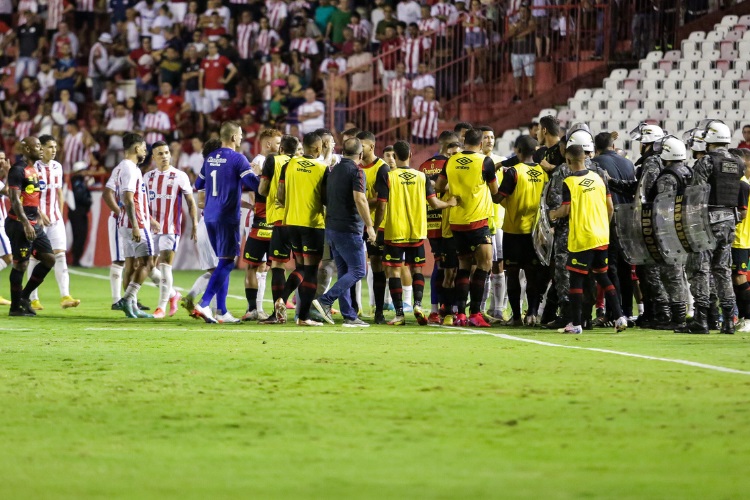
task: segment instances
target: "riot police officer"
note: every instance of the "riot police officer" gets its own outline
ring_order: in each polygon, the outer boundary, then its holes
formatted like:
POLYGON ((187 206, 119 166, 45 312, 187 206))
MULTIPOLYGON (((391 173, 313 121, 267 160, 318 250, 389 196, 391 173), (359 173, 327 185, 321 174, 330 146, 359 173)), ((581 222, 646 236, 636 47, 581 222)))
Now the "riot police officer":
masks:
MULTIPOLYGON (((694 166, 692 185, 710 185, 709 203, 709 222, 715 241, 712 251, 701 253, 699 264, 702 275, 707 276, 709 271, 714 276, 723 319, 721 333, 734 334, 733 312, 735 300, 731 276, 731 246, 735 237, 735 226, 738 221, 737 207, 746 205, 748 199, 740 200, 740 180, 744 172, 744 164, 740 159, 728 152, 728 146, 731 140, 731 132, 728 126, 719 120, 707 120, 703 125, 703 131, 701 135, 707 146, 707 154, 698 160, 694 166)), ((690 333, 708 333, 707 315, 709 306, 709 282, 705 277, 694 292, 695 314, 689 326, 690 333)))

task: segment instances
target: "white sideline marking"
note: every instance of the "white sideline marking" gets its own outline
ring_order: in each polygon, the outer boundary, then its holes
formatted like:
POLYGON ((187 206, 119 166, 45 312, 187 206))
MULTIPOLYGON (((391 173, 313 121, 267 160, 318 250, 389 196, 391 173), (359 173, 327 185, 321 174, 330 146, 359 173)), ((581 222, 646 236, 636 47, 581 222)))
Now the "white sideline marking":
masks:
POLYGON ((642 359, 665 362, 678 364, 715 371, 744 375, 750 375, 750 371, 746 371, 720 366, 679 359, 667 358, 631 353, 600 348, 575 346, 560 344, 527 338, 481 330, 477 330, 459 327, 441 327, 446 330, 461 331, 463 335, 486 335, 509 340, 528 343, 550 347, 590 351, 642 359))
MULTIPOLYGON (((216 332, 247 333, 265 333, 271 331, 281 333, 298 333, 306 331, 301 327, 298 329, 279 329, 275 328, 263 330, 250 328, 225 327, 219 324, 215 324, 215 326, 212 325, 216 332)), ((126 332, 137 331, 142 332, 145 328, 130 328, 94 327, 84 328, 84 331, 111 331, 126 332)), ((173 328, 166 328, 159 330, 159 333, 183 333, 186 331, 177 327, 173 328)), ((156 320, 158 324, 164 324, 159 321, 161 320, 156 320)), ((199 324, 197 320, 195 324, 199 324)))
MULTIPOLYGON (((69 274, 74 274, 78 275, 106 280, 108 281, 110 277, 92 273, 86 272, 73 269, 68 269, 69 274)), ((227 297, 234 299, 246 300, 246 297, 237 296, 237 295, 228 294, 227 297)), ((156 285, 150 281, 144 281, 143 285, 150 286, 156 288, 156 285)), ((176 291, 183 292, 186 290, 181 287, 173 287, 176 291)), ((264 302, 273 302, 270 300, 264 299, 264 302)))

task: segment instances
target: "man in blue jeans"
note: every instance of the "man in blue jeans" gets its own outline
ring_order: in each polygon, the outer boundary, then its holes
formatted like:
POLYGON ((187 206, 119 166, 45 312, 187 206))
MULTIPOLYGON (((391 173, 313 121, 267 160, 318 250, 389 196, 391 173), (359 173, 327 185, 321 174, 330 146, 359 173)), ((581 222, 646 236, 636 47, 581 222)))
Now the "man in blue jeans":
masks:
POLYGON ((318 299, 314 300, 312 304, 329 324, 334 324, 331 314, 331 306, 337 298, 344 321, 343 326, 350 327, 368 327, 369 325, 358 318, 357 312, 351 305, 350 288, 365 276, 366 263, 363 236, 366 230, 367 240, 374 242, 376 236, 366 195, 366 184, 365 175, 359 167, 362 158, 363 148, 359 139, 351 138, 344 142, 342 159, 327 176, 325 193, 326 215, 326 238, 329 243, 337 269, 338 279, 332 288, 318 299))

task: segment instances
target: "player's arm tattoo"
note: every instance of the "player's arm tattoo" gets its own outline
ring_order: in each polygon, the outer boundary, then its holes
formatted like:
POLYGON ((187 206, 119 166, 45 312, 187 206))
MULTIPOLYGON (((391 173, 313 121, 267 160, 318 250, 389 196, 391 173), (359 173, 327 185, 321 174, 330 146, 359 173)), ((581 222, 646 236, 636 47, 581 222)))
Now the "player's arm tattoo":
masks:
POLYGON ((23 203, 20 196, 20 191, 17 189, 9 189, 11 204, 14 213, 23 225, 30 224, 23 207, 23 203))

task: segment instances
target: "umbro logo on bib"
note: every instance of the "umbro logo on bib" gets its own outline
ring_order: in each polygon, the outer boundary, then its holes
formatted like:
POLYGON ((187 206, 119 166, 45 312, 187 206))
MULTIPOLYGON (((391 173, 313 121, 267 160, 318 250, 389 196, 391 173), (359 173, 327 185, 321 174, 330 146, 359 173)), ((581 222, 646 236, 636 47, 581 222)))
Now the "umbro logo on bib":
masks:
POLYGON ((583 179, 579 184, 580 186, 587 187, 591 186, 594 182, 592 179, 583 179))
POLYGON ((298 165, 304 168, 309 168, 314 166, 314 163, 307 161, 303 161, 305 160, 297 162, 298 165))
POLYGON ((400 173, 399 176, 400 178, 406 181, 410 181, 414 179, 416 176, 416 174, 409 172, 402 172, 404 173, 400 173))
POLYGON ((534 179, 535 179, 542 175, 543 174, 539 171, 535 170, 530 170, 526 173, 528 173, 528 175, 534 179))
POLYGON ((472 159, 467 157, 460 157, 456 159, 456 163, 457 163, 463 166, 467 165, 472 162, 472 159))

